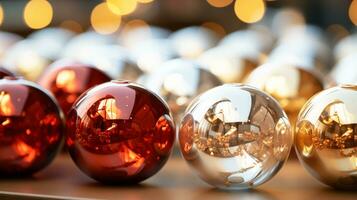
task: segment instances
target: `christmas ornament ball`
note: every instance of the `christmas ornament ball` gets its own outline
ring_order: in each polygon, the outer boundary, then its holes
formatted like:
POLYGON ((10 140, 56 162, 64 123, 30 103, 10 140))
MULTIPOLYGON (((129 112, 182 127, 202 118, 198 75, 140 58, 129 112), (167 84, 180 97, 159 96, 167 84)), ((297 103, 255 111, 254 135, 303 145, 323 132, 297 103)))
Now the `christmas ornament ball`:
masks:
POLYGON ((12 177, 25 176, 31 175, 47 166, 54 158, 57 153, 62 147, 64 135, 64 120, 62 112, 55 100, 48 92, 42 89, 37 85, 31 82, 11 77, 6 77, 0 80, 0 176, 12 177))
POLYGON ((266 92, 278 100, 278 101, 288 116, 291 123, 295 124, 296 119, 300 110, 307 100, 315 94, 323 90, 326 84, 321 74, 316 71, 285 63, 266 63, 252 71, 252 72, 247 78, 245 82, 248 84, 266 92))
POLYGON ((357 180, 356 176, 357 170, 356 164, 357 150, 357 107, 355 102, 357 101, 357 87, 350 85, 345 85, 334 87, 323 91, 311 98, 304 106, 300 112, 295 130, 295 149, 300 161, 308 172, 319 181, 333 187, 341 189, 351 189, 355 190, 357 187, 357 180))
POLYGON ((216 187, 223 189, 245 189, 258 186, 272 178, 280 169, 288 157, 293 141, 293 136, 287 116, 277 102, 269 95, 252 87, 238 84, 228 84, 211 89, 195 98, 189 106, 181 123, 179 131, 179 140, 181 152, 188 163, 201 178, 208 183, 216 187))
POLYGON ((65 114, 69 111, 72 105, 80 95, 88 89, 92 87, 111 80, 111 78, 106 74, 93 66, 72 61, 64 60, 60 60, 53 63, 42 75, 38 81, 39 84, 45 88, 51 91, 57 99, 65 114))
POLYGON ((174 143, 175 137, 175 126, 168 107, 162 99, 151 92, 136 84, 123 81, 113 81, 96 86, 84 93, 75 103, 69 113, 67 121, 67 138, 66 143, 72 158, 78 167, 86 174, 97 181, 109 184, 131 184, 140 182, 150 177, 156 173, 161 169, 168 159, 174 143))

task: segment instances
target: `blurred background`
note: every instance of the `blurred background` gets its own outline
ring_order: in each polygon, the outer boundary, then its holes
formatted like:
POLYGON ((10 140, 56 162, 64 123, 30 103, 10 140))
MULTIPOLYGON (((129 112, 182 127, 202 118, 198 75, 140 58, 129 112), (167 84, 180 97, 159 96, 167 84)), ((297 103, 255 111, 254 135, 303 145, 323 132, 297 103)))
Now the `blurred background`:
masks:
MULTIPOLYGON (((270 94, 279 101, 293 124, 300 109, 311 96, 322 90, 337 84, 357 84, 357 75, 355 67, 357 48, 357 36, 354 29, 357 24, 357 0, 350 1, 332 0, 150 0, 15 0, 1 0, 0 5, 0 62, 2 67, 29 80, 41 82, 40 77, 49 77, 48 66, 56 66, 73 65, 73 62, 90 64, 104 72, 112 79, 127 79, 138 82, 160 95, 168 102, 178 123, 188 103, 197 95, 222 83, 243 82, 254 86, 270 94)), ((66 80, 53 87, 74 87, 77 77, 57 79, 66 80)), ((78 90, 78 94, 86 90, 78 90)))

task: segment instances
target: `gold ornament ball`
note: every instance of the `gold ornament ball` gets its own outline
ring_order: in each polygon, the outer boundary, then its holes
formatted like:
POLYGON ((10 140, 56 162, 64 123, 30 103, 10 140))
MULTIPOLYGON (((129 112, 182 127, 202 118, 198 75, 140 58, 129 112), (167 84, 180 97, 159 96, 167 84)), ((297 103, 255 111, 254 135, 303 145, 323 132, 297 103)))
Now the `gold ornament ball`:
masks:
POLYGON ((330 88, 316 95, 308 101, 302 109, 299 115, 295 131, 295 149, 298 155, 299 160, 310 174, 323 183, 336 188, 357 190, 357 97, 357 86, 347 85, 330 88))
POLYGON ((278 101, 287 114, 292 124, 296 121, 297 116, 299 112, 302 107, 310 97, 324 89, 325 85, 323 80, 322 75, 314 71, 291 65, 283 64, 271 63, 267 63, 255 69, 247 78, 246 83, 249 85, 253 86, 266 92, 278 100, 278 101))
POLYGON ((238 84, 226 84, 207 91, 193 100, 187 109, 179 130, 179 140, 181 152, 188 163, 202 179, 213 186, 223 189, 245 189, 258 186, 271 179, 280 169, 288 157, 293 141, 293 136, 288 119, 286 115, 278 103, 269 95, 252 87, 238 84))

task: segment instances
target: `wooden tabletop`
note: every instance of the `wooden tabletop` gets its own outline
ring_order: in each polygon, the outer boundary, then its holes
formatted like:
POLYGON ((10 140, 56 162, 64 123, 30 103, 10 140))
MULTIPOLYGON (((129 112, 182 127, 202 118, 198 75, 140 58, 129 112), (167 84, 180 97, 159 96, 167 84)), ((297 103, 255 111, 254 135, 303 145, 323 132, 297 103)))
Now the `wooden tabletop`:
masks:
POLYGON ((108 199, 116 199, 135 200, 150 199, 161 200, 172 199, 199 200, 242 199, 262 200, 297 199, 325 199, 331 200, 338 199, 357 199, 357 192, 350 192, 333 190, 317 182, 308 174, 304 170, 296 160, 292 160, 288 161, 281 171, 273 179, 254 190, 242 191, 222 191, 211 187, 203 182, 190 171, 189 168, 180 156, 172 156, 166 165, 158 174, 138 185, 132 186, 110 186, 100 184, 87 177, 79 171, 69 157, 69 156, 63 153, 57 157, 53 163, 44 170, 36 174, 32 178, 20 179, 0 179, 0 199, 108 199))

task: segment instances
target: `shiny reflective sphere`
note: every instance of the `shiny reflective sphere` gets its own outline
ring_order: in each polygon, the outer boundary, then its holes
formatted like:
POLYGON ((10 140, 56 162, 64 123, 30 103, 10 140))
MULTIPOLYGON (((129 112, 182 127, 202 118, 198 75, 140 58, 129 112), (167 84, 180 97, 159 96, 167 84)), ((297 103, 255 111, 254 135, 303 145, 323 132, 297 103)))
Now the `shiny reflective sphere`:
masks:
POLYGON ((191 165, 196 173, 206 182, 216 187, 224 189, 244 189, 254 187, 264 183, 270 179, 280 170, 288 156, 293 142, 293 135, 291 131, 289 122, 284 112, 276 101, 271 97, 265 93, 251 87, 237 84, 228 84, 211 89, 194 99, 188 108, 180 126, 179 135, 179 142, 182 153, 187 162, 191 165))
POLYGON ((303 68, 290 65, 273 63, 269 63, 261 66, 255 69, 248 77, 246 81, 247 84, 253 86, 266 92, 278 100, 278 101, 289 117, 291 123, 294 124, 296 120, 297 116, 299 112, 302 107, 310 97, 324 89, 324 82, 322 76, 316 72, 311 70, 303 69, 303 68))
POLYGON ((46 167, 53 159, 62 146, 64 133, 64 120, 62 112, 54 99, 45 91, 33 83, 23 80, 18 80, 15 78, 6 78, 0 80, 0 176, 23 176, 30 175, 46 167))
POLYGON ((183 59, 177 59, 166 62, 156 70, 152 73, 147 75, 148 76, 141 80, 141 84, 145 85, 146 87, 162 97, 168 104, 173 113, 175 121, 179 122, 187 106, 192 99, 199 94, 205 91, 221 84, 220 80, 215 76, 207 70, 200 68, 198 64, 192 61, 187 60, 183 59))
POLYGON ((45 71, 38 81, 40 85, 49 90, 54 94, 65 114, 68 112, 72 105, 80 95, 88 89, 92 87, 111 80, 111 78, 103 72, 95 67, 74 62, 65 60, 56 62, 45 71))
POLYGON ((133 83, 113 81, 95 87, 89 90, 81 96, 71 109, 67 121, 68 130, 66 143, 72 158, 76 164, 85 174, 98 181, 113 184, 128 184, 137 183, 150 177, 156 173, 161 169, 168 159, 174 143, 175 137, 175 126, 168 108, 161 98, 147 90, 133 83))
POLYGON ((295 133, 295 148, 300 161, 308 172, 317 179, 323 183, 336 188, 356 190, 357 186, 357 104, 357 86, 344 86, 331 88, 316 95, 308 101, 301 111, 298 118, 295 133))

